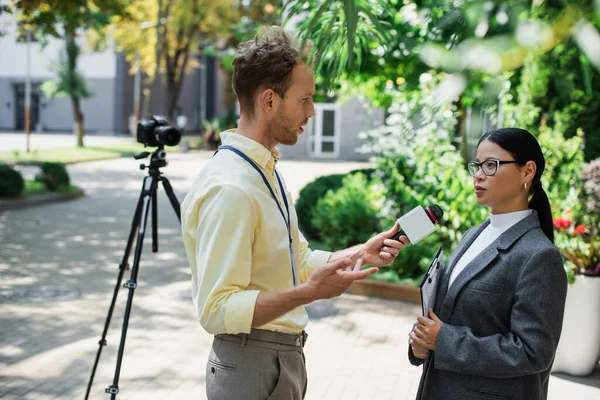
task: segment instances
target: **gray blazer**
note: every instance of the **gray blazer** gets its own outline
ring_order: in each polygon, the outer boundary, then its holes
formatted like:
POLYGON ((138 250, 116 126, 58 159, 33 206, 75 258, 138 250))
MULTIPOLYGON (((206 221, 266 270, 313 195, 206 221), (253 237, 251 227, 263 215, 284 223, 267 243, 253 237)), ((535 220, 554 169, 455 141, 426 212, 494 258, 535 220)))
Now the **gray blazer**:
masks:
MULTIPOLYGON (((567 279, 560 254, 541 230, 538 215, 534 212, 505 232, 467 265, 449 288, 449 277, 454 265, 488 224, 489 220, 477 227, 468 230, 448 261, 437 294, 434 311, 444 323, 439 333, 435 351, 431 351, 424 363, 417 399, 463 400, 488 399, 541 400, 547 398, 549 376, 561 332, 567 287, 567 279)), ((423 361, 415 357, 409 345, 409 360, 414 365, 422 365, 423 361)))

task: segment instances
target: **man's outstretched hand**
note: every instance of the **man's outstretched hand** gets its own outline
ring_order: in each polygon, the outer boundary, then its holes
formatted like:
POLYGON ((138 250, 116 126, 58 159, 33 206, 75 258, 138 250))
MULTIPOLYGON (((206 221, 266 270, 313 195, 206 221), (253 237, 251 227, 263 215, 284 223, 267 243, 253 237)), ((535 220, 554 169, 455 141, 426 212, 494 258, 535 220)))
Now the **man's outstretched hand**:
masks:
POLYGON ((399 231, 399 224, 397 221, 392 228, 377 235, 370 239, 364 244, 359 256, 363 261, 363 263, 375 266, 384 266, 393 262, 402 248, 410 243, 406 236, 400 236, 399 240, 394 240, 390 239, 399 231))
POLYGON ((317 300, 333 298, 340 295, 355 281, 366 277, 378 271, 377 267, 361 270, 362 261, 358 259, 353 268, 351 260, 346 256, 314 270, 309 280, 295 287, 273 292, 261 291, 257 296, 252 323, 252 327, 256 328, 268 323, 297 307, 305 305, 317 300))
POLYGON ((361 271, 363 263, 360 259, 354 264, 353 268, 350 268, 352 264, 350 258, 345 258, 326 264, 313 272, 310 278, 304 285, 308 295, 312 300, 325 299, 336 297, 344 293, 347 289, 354 281, 362 279, 377 272, 379 268, 369 268, 361 271))

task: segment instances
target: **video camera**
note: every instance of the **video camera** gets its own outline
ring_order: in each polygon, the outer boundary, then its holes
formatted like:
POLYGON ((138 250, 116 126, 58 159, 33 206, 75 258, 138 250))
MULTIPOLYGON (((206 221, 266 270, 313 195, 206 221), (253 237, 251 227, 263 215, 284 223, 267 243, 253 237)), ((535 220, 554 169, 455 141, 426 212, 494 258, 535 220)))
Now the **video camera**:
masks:
POLYGON ((157 147, 162 145, 171 146, 175 146, 181 141, 181 132, 177 129, 169 125, 167 119, 162 116, 155 115, 149 120, 143 120, 138 122, 137 129, 136 138, 138 142, 147 146, 157 147))

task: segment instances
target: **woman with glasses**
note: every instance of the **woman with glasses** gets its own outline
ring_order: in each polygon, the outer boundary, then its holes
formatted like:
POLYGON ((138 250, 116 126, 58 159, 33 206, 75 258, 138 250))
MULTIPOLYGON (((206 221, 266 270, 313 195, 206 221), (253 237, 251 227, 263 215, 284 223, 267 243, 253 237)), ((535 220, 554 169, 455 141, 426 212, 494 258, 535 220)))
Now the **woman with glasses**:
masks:
POLYGON ((476 159, 468 164, 478 204, 490 208, 489 220, 467 231, 446 264, 433 310, 429 310, 428 317, 419 317, 410 335, 409 358, 412 364, 424 366, 416 399, 472 400, 491 399, 535 400, 547 398, 549 375, 561 332, 567 285, 567 279, 559 251, 554 246, 551 207, 540 180, 545 167, 545 161, 539 143, 528 131, 506 127, 485 134, 479 142, 476 159))

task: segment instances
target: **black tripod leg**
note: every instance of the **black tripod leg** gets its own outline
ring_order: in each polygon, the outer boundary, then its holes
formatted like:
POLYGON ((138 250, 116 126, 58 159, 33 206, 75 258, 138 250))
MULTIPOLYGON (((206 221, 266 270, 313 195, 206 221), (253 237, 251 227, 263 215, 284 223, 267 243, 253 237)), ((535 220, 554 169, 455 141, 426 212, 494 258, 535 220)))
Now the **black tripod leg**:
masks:
POLYGON ((152 198, 156 194, 157 180, 154 176, 149 176, 144 179, 144 187, 141 201, 141 205, 139 227, 134 255, 134 260, 131 269, 130 280, 125 283, 123 287, 128 288, 129 292, 125 309, 121 339, 117 357, 117 362, 113 384, 104 391, 111 394, 111 400, 114 400, 119 391, 118 384, 124 350, 127 331, 135 287, 137 287, 137 276, 142 250, 144 237, 149 210, 151 206, 152 198))
POLYGON ((119 272, 117 282, 115 286, 111 303, 108 313, 101 339, 99 342, 99 347, 88 384, 85 399, 88 400, 97 367, 103 348, 107 344, 106 339, 107 334, 116 302, 117 297, 124 273, 128 266, 128 261, 134 238, 138 231, 142 206, 142 200, 144 191, 143 186, 136 208, 128 240, 123 258, 119 267, 119 272))
POLYGON ((173 189, 169 181, 166 177, 162 176, 161 177, 160 179, 162 183, 166 193, 176 214, 180 222, 181 220, 181 212, 180 210, 181 208, 177 198, 174 193, 173 189))
POLYGON ((158 199, 156 193, 158 186, 157 182, 155 182, 154 187, 154 191, 152 195, 152 249, 153 253, 158 252, 158 235, 157 231, 158 227, 158 218, 157 203, 158 199))

